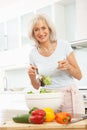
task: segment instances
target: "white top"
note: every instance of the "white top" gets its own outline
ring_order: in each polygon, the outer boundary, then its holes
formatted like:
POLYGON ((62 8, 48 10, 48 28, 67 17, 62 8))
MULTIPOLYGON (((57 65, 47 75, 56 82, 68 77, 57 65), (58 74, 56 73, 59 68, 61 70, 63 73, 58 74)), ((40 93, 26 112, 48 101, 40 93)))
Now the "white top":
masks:
POLYGON ((67 71, 63 70, 59 70, 58 67, 58 61, 66 59, 69 54, 73 51, 70 45, 70 44, 65 41, 61 40, 58 40, 58 42, 57 46, 55 50, 50 56, 46 57, 41 55, 38 51, 36 47, 34 47, 31 51, 29 56, 30 64, 32 64, 38 67, 38 71, 41 75, 50 76, 52 81, 52 84, 50 85, 45 86, 48 88, 49 86, 49 89, 54 88, 64 87, 65 85, 65 87, 71 85, 73 82, 74 84, 74 81, 72 77, 67 71))

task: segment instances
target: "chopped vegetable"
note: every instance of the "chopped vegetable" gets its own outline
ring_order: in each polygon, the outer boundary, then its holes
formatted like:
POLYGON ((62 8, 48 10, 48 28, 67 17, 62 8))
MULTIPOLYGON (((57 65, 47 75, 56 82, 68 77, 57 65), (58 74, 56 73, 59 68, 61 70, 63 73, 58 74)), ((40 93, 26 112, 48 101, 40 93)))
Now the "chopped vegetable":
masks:
POLYGON ((40 91, 40 93, 47 93, 51 92, 51 91, 44 89, 46 88, 41 88, 40 91))
POLYGON ((34 94, 32 93, 34 92, 31 91, 27 92, 27 94, 34 94))
MULTIPOLYGON (((39 93, 51 93, 52 91, 53 90, 48 90, 44 88, 41 88, 39 91, 39 93)), ((34 94, 34 92, 33 91, 29 91, 29 92, 26 93, 28 94, 34 94)))

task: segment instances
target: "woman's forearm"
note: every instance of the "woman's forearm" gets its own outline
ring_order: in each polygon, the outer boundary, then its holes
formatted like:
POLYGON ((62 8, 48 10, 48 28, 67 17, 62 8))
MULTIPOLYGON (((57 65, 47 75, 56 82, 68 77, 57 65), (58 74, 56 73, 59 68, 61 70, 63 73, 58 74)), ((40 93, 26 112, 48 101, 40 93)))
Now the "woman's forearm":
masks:
POLYGON ((30 78, 32 86, 36 89, 39 89, 40 85, 40 83, 39 79, 35 79, 37 78, 33 79, 35 78, 31 79, 30 78))
POLYGON ((81 69, 78 69, 74 67, 71 65, 70 65, 69 69, 67 71, 75 78, 79 80, 82 78, 82 74, 80 70, 81 69))

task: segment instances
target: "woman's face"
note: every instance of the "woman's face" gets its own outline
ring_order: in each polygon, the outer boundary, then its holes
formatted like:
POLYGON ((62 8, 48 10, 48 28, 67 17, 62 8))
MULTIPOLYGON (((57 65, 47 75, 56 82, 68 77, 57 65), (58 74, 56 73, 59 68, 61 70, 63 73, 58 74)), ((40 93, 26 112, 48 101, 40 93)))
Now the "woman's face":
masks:
POLYGON ((49 41, 49 37, 50 33, 49 29, 45 21, 43 20, 38 20, 40 21, 36 24, 35 25, 33 31, 35 39, 40 43, 45 43, 49 41))

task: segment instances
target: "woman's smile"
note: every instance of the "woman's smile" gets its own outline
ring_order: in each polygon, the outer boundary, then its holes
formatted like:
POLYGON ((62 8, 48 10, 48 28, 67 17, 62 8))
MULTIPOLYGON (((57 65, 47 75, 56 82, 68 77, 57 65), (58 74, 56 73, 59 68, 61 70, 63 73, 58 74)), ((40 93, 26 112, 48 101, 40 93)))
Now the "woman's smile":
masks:
POLYGON ((44 21, 40 20, 38 24, 35 25, 34 30, 34 35, 37 40, 37 41, 42 42, 47 42, 49 39, 49 29, 47 25, 44 21))

